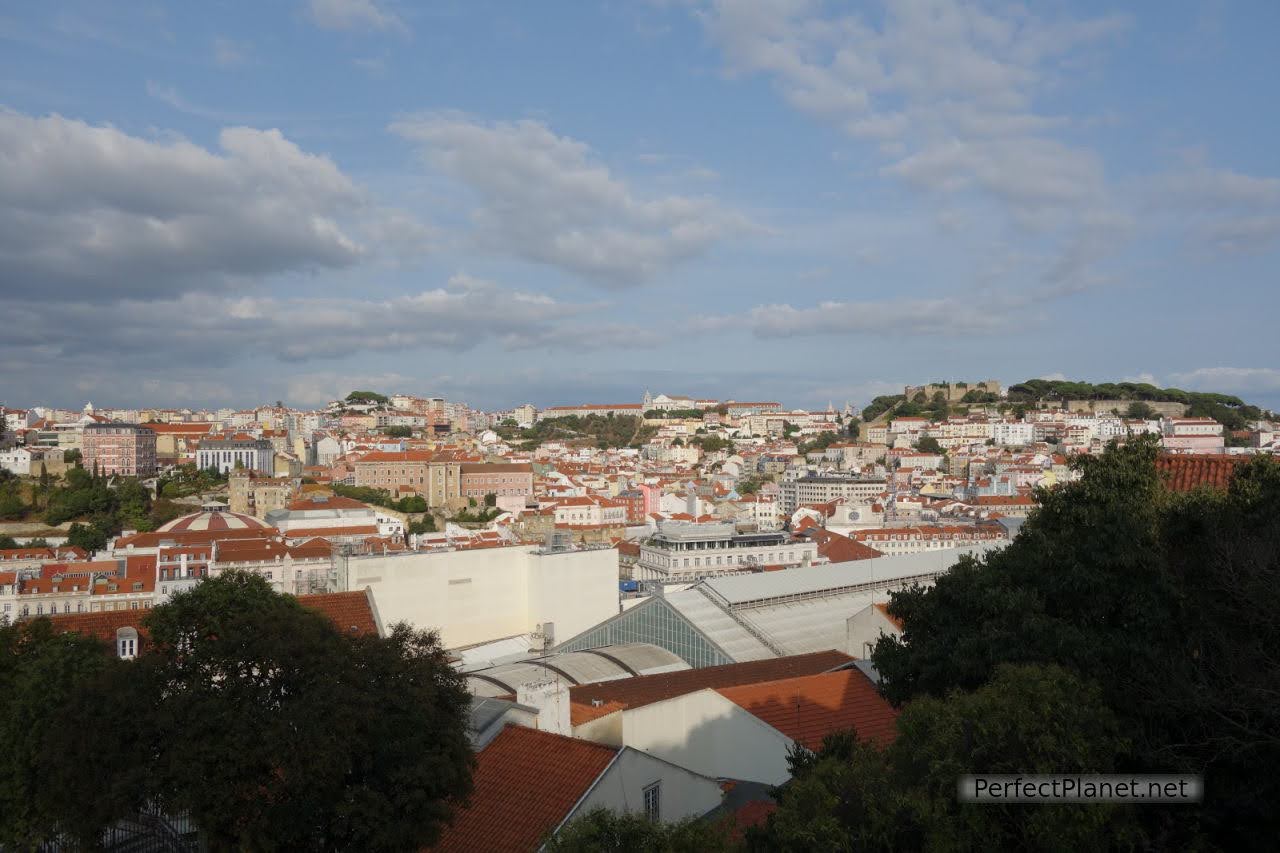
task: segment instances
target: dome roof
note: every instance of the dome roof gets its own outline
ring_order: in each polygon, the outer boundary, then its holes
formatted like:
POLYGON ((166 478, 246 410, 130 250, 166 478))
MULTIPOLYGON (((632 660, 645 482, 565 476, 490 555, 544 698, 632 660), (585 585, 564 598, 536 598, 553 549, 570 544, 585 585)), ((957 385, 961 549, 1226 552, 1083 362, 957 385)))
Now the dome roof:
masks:
POLYGON ((272 530, 272 526, 255 517, 206 507, 202 511, 177 518, 159 527, 157 532, 206 531, 236 530, 255 529, 272 530))

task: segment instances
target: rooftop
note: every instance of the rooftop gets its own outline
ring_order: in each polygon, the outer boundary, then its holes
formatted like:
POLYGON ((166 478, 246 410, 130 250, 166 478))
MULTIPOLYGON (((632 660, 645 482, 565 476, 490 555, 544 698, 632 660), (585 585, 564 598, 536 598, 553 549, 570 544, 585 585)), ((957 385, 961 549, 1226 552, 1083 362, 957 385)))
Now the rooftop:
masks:
POLYGON ((839 671, 735 687, 719 688, 718 692, 793 740, 812 750, 820 749, 825 735, 845 729, 855 729, 861 739, 873 741, 882 746, 892 741, 896 734, 895 724, 898 713, 879 693, 870 680, 858 669, 850 668, 839 671))
POLYGON ((532 851, 559 826, 618 754, 615 748, 527 728, 509 725, 477 755, 473 789, 468 806, 458 809, 433 851, 532 851))
POLYGON ((644 706, 662 700, 708 688, 728 687, 775 680, 793 676, 822 673, 850 662, 853 658, 842 652, 830 650, 792 656, 635 677, 578 686, 570 688, 572 723, 577 725, 617 710, 644 706))

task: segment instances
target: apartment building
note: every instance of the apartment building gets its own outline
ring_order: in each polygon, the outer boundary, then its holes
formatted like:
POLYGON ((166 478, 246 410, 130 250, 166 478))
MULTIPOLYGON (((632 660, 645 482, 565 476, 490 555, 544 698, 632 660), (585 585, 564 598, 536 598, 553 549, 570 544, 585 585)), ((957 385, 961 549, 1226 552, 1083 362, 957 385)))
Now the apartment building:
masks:
POLYGON ((270 440, 254 438, 244 434, 238 434, 228 438, 209 437, 200 441, 197 452, 197 465, 200 469, 215 468, 221 473, 228 473, 238 468, 248 471, 256 471, 266 473, 274 473, 274 462, 275 450, 270 440))
POLYGON ((731 523, 699 523, 676 521, 659 522, 658 531, 641 544, 639 559, 633 571, 633 578, 644 581, 682 582, 731 573, 760 570, 766 567, 792 567, 811 564, 818 559, 817 546, 814 542, 796 541, 785 531, 742 533, 731 523))
POLYGON ((791 515, 799 506, 844 499, 853 502, 869 502, 887 489, 887 480, 844 475, 807 475, 781 484, 780 502, 783 515, 791 515))
POLYGON ((461 461, 446 458, 429 451, 376 451, 366 454, 354 462, 355 485, 391 490, 399 486, 410 486, 425 498, 431 507, 443 506, 462 497, 461 461))
POLYGON ((89 423, 84 425, 81 437, 82 465, 89 470, 96 470, 103 475, 117 475, 135 477, 151 477, 157 470, 156 433, 147 427, 134 424, 114 423, 89 423))

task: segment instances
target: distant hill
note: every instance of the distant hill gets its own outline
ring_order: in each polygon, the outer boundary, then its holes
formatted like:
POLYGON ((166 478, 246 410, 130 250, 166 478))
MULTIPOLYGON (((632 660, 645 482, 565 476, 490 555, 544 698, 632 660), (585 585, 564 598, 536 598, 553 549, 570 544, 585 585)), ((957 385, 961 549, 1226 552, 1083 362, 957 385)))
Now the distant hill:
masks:
MULTIPOLYGON (((1267 412, 1232 395, 1190 391, 1174 388, 1162 388, 1146 383, 1122 382, 1092 383, 1081 381, 1033 379, 1011 385, 998 404, 1002 411, 1016 410, 1044 402, 1064 402, 1075 400, 1111 400, 1138 403, 1179 403, 1187 406, 1187 416, 1212 418, 1232 430, 1244 429, 1249 422, 1266 417, 1267 412)), ((863 420, 869 422, 889 417, 921 416, 939 419, 957 407, 939 398, 919 394, 908 400, 905 395, 886 395, 875 398, 862 412, 863 420)), ((996 402, 994 395, 971 391, 972 399, 962 399, 961 404, 988 404, 996 402)))

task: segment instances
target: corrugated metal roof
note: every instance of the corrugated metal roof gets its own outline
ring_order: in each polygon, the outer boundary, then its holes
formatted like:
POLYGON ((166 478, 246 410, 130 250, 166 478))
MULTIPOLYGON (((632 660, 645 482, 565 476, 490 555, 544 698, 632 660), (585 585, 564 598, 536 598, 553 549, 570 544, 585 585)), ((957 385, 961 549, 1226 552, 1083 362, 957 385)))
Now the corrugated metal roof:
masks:
POLYGON ((887 600, 887 592, 867 591, 803 599, 796 601, 734 611, 735 616, 768 636, 788 654, 796 654, 833 649, 845 649, 847 642, 846 621, 852 616, 873 603, 887 600))
POLYGON ((985 543, 981 545, 911 554, 879 557, 871 559, 756 574, 730 576, 708 579, 702 582, 732 606, 769 598, 820 593, 824 590, 867 583, 890 582, 899 578, 947 570, 964 554, 980 554, 997 546, 985 543))
POLYGON ((665 602, 675 609, 734 661, 738 662, 771 658, 778 656, 764 644, 757 639, 738 621, 714 603, 698 589, 694 588, 665 597, 665 602))

